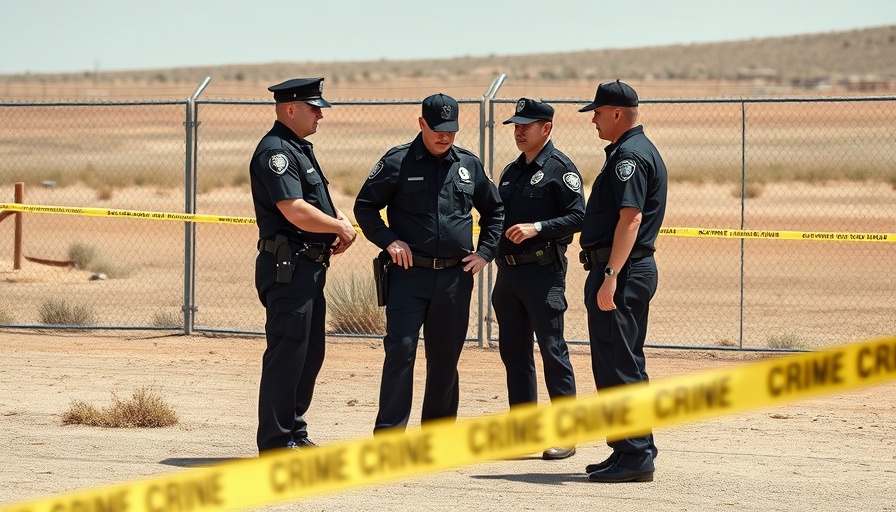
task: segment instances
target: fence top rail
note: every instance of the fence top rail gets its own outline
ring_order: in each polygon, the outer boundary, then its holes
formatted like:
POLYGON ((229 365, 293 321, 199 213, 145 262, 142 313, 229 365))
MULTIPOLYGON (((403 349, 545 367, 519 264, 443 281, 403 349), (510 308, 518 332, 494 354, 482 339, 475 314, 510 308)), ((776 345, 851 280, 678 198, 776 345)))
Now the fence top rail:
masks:
MULTIPOLYGON (((638 103, 645 104, 705 104, 728 103, 734 104, 753 103, 820 103, 896 101, 896 96, 845 96, 843 97, 791 97, 769 98, 655 98, 651 99, 641 98, 638 103)), ((591 99, 578 100, 567 98, 546 98, 542 100, 551 103, 589 103, 591 99)), ((517 99, 493 99, 492 103, 515 103, 517 99)))
MULTIPOLYGON (((354 106, 377 105, 419 105, 424 100, 377 99, 375 100, 328 100, 333 106, 354 106)), ((197 99, 195 104, 236 105, 273 105, 276 103, 272 100, 240 100, 218 99, 197 99)), ((477 104, 481 103, 481 99, 455 99, 460 104, 477 104)))
POLYGON ((55 107, 72 106, 145 106, 172 105, 185 105, 189 102, 186 100, 131 100, 129 101, 40 101, 18 102, 8 102, 0 101, 0 107, 44 107, 51 106, 55 107))

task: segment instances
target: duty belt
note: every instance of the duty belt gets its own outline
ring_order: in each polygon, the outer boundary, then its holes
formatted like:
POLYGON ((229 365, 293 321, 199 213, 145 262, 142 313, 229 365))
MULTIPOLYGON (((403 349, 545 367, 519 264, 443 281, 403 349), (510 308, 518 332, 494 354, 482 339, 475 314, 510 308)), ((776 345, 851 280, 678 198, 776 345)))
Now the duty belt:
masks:
POLYGON ((419 256, 415 254, 412 258, 413 264, 415 266, 436 269, 441 269, 453 267, 462 261, 462 258, 449 258, 445 259, 435 258, 431 258, 423 256, 419 256))
MULTIPOLYGON (((583 249, 580 254, 585 259, 593 265, 599 263, 605 263, 609 261, 611 250, 610 246, 605 248, 593 249, 583 249)), ((628 259, 636 259, 654 255, 654 250, 644 249, 633 249, 628 259)))
POLYGON ((508 265, 512 266, 524 264, 537 262, 538 258, 535 253, 520 253, 516 254, 509 254, 500 256, 501 260, 508 265))
MULTIPOLYGON (((331 247, 326 244, 320 243, 297 242, 293 241, 289 244, 294 248, 296 253, 305 257, 317 263, 328 265, 330 256, 333 253, 331 247)), ((275 254, 275 241, 270 239, 259 239, 257 243, 257 250, 275 254)))

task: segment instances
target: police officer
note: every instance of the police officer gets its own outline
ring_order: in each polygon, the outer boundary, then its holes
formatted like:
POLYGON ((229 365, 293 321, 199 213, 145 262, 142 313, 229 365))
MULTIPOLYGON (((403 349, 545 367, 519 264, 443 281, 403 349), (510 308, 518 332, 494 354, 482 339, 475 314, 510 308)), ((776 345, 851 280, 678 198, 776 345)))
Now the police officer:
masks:
MULTIPOLYGON (((550 139, 554 110, 549 104, 522 97, 516 104, 515 114, 503 123, 514 124, 514 139, 522 154, 506 166, 499 181, 499 190, 505 209, 503 235, 500 239, 496 261, 498 268, 492 299, 499 328, 499 351, 506 370, 509 406, 537 402, 537 387, 533 349, 533 333, 540 347, 548 393, 551 399, 576 395, 574 374, 564 336, 565 280, 567 267, 566 250, 575 232, 581 229, 585 207, 580 174, 571 160, 554 146, 550 139)), ((576 453, 574 447, 552 447, 543 452, 543 459, 564 459, 576 453)))
MULTIPOLYGON (((643 349, 648 323, 649 304, 657 288, 657 269, 654 257, 656 239, 664 217, 667 191, 667 170, 655 145, 647 138, 639 121, 637 94, 629 85, 618 80, 599 85, 593 102, 582 108, 580 112, 593 111, 592 121, 600 138, 611 142, 605 147, 606 161, 594 183, 587 203, 580 241, 582 260, 588 273, 584 290, 594 377, 597 390, 648 380, 643 349)), ((590 481, 605 482, 652 481, 657 450, 651 433, 641 436, 607 442, 614 452, 605 461, 586 466, 590 481)))
POLYGON ((257 444, 260 453, 271 449, 316 446, 309 438, 304 416, 310 405, 317 376, 324 359, 326 305, 323 292, 330 256, 345 251, 353 242, 357 233, 348 219, 333 204, 328 191, 328 182, 306 137, 316 132, 322 109, 332 106, 322 96, 323 78, 297 78, 269 87, 275 100, 276 122, 255 149, 249 168, 251 187, 259 234, 255 281, 259 299, 266 309, 266 348, 263 357, 259 396, 257 444))
POLYGON ((458 124, 458 104, 451 96, 436 94, 422 100, 422 115, 418 120, 420 131, 413 141, 390 149, 374 166, 358 194, 354 207, 355 217, 366 238, 384 251, 383 255, 394 263, 389 271, 384 344, 385 354, 379 399, 379 409, 373 432, 395 427, 404 428, 408 422, 412 403, 413 375, 419 332, 422 325, 426 363, 426 381, 422 410, 422 421, 456 417, 459 397, 458 362, 466 336, 474 275, 493 259, 500 234, 503 209, 497 189, 486 174, 478 157, 470 151, 454 145, 458 124), (479 213, 480 234, 474 252, 472 208, 479 213), (388 226, 379 215, 387 207, 388 226))

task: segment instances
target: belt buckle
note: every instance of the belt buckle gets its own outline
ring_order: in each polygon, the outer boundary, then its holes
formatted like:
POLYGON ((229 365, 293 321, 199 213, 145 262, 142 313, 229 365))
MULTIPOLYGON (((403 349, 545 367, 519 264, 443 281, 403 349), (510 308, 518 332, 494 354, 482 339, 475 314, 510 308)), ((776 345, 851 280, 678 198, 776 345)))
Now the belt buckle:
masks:
POLYGON ((513 255, 506 255, 504 256, 505 262, 509 265, 513 266, 517 265, 515 256, 513 255))
POLYGON ((433 269, 442 269, 446 268, 446 264, 447 260, 443 259, 433 258, 433 269))

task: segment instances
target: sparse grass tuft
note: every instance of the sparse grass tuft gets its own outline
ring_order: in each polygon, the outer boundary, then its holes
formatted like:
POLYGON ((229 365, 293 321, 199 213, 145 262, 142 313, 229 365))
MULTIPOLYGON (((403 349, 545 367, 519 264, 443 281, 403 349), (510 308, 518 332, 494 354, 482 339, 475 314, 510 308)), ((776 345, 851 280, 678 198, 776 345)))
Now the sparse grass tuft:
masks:
POLYGON ((12 315, 4 310, 0 310, 0 324, 4 325, 8 324, 12 324, 14 320, 12 315))
POLYGON ((802 340, 796 334, 790 333, 783 333, 770 336, 767 340, 767 346, 770 348, 780 350, 790 350, 802 348, 802 340))
MULTIPOLYGON (((762 193, 764 189, 763 185, 760 183, 750 183, 745 185, 743 193, 744 194, 744 198, 749 199, 758 198, 762 193)), ((733 190, 733 195, 736 197, 741 197, 741 190, 740 186, 736 186, 733 190)))
POLYGON ((98 258, 88 267, 91 272, 104 274, 111 279, 119 279, 128 277, 130 274, 130 268, 110 262, 104 258, 98 258))
POLYGON ((114 188, 107 185, 102 185, 97 191, 97 200, 111 200, 114 195, 114 188))
POLYGON ((99 409, 83 401, 73 401, 70 407, 62 415, 62 425, 79 424, 111 428, 155 428, 175 425, 179 421, 176 413, 164 400, 160 395, 151 388, 144 387, 134 391, 131 400, 122 401, 113 392, 113 404, 109 407, 99 409))
POLYGON ((57 325, 93 325, 96 323, 94 311, 88 306, 81 304, 69 304, 65 299, 51 299, 44 302, 39 306, 38 313, 40 322, 44 324, 57 325))
POLYGON ((71 245, 68 250, 68 257, 76 269, 87 270, 95 259, 97 254, 95 247, 78 242, 71 245))
POLYGON ((327 295, 328 317, 331 327, 331 332, 335 334, 385 334, 385 316, 383 308, 377 307, 376 292, 372 277, 361 277, 357 272, 348 277, 327 286, 325 290, 327 295))
POLYGON ((160 311, 162 310, 154 312, 151 325, 158 327, 175 327, 183 325, 183 315, 168 310, 160 311))

